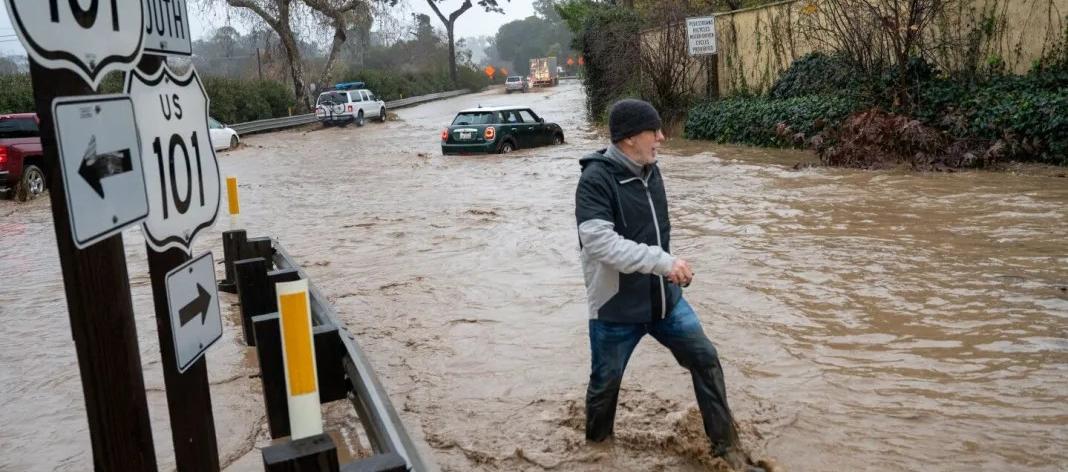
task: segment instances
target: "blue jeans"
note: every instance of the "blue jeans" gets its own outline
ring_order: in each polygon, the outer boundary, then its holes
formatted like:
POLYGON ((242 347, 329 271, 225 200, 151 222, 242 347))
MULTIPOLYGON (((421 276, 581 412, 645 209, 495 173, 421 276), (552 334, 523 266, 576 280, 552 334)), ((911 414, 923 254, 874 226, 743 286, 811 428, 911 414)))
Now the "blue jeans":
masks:
POLYGON ((703 419, 704 429, 712 444, 714 453, 721 454, 736 441, 737 435, 727 401, 723 373, 715 347, 706 336, 693 309, 684 299, 680 300, 666 319, 645 323, 618 323, 589 319, 589 330, 592 358, 592 370, 586 398, 586 438, 592 441, 601 441, 612 435, 619 390, 625 368, 634 349, 644 335, 649 334, 670 350, 680 365, 690 371, 699 408, 703 419))

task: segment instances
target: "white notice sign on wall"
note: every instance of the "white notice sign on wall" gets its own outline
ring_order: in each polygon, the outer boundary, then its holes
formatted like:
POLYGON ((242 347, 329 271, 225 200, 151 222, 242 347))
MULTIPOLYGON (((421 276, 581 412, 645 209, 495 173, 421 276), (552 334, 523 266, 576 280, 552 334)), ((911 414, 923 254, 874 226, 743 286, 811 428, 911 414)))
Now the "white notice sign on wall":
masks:
POLYGON ((687 33, 689 49, 689 54, 692 56, 716 54, 717 50, 716 43, 715 18, 711 16, 707 17, 687 18, 687 33))

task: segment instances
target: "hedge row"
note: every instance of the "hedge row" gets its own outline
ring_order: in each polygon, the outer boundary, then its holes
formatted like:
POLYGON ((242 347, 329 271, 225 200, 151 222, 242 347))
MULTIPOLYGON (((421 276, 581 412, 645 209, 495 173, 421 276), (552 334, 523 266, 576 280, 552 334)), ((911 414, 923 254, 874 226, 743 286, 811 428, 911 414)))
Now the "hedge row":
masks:
POLYGON ((926 124, 938 128, 959 139, 975 139, 989 141, 1000 141, 1010 147, 1009 154, 1012 158, 1064 165, 1068 164, 1068 72, 1039 73, 1022 76, 1001 76, 980 84, 962 84, 943 79, 936 80, 926 84, 919 92, 923 105, 917 112, 918 118, 926 124))
MULTIPOLYGON (((291 91, 286 85, 272 81, 248 81, 211 77, 207 77, 202 80, 211 100, 211 116, 224 123, 235 123, 275 117, 286 116, 289 108, 295 104, 291 91)), ((0 114, 30 112, 34 111, 33 94, 29 74, 0 75, 0 114)), ((121 74, 115 73, 106 77, 99 88, 100 93, 120 93, 123 87, 123 79, 121 74)))
POLYGON ((239 123, 288 115, 291 108, 295 106, 291 88, 279 82, 254 80, 250 81, 215 77, 205 77, 203 82, 211 100, 211 115, 222 123, 239 123))
POLYGON ((458 83, 455 87, 451 82, 447 70, 443 70, 431 72, 394 72, 371 69, 366 69, 343 74, 341 82, 361 81, 381 99, 385 101, 391 101, 414 96, 424 95, 459 89, 481 90, 489 84, 489 79, 481 72, 468 67, 458 66, 458 83))
POLYGON ((910 107, 895 106, 888 88, 895 71, 890 71, 868 84, 861 83, 842 60, 816 53, 797 60, 765 96, 734 98, 700 104, 691 109, 685 128, 687 138, 765 146, 809 146, 815 134, 843 137, 843 133, 822 133, 826 129, 836 129, 852 114, 876 108, 917 120, 924 126, 943 133, 949 142, 966 143, 976 152, 996 149, 999 158, 1067 165, 1068 161, 1068 66, 1063 64, 1022 75, 996 75, 977 83, 946 76, 921 59, 914 59, 908 64, 910 107))
MULTIPOLYGON (((238 123, 276 117, 287 116, 296 105, 290 84, 273 81, 245 80, 201 76, 211 102, 210 116, 224 123, 238 123)), ((364 81, 370 89, 385 101, 452 90, 456 88, 451 83, 447 71, 416 73, 395 73, 377 70, 365 70, 355 74, 351 74, 342 81, 364 81)), ((32 87, 28 73, 15 75, 0 75, 0 114, 7 113, 29 112, 34 110, 32 87)), ((461 66, 458 70, 458 87, 479 91, 489 84, 489 80, 479 71, 461 66)), ((113 73, 106 77, 100 86, 100 93, 120 93, 123 87, 123 74, 113 73)))
POLYGON ((712 140, 722 143, 737 143, 773 147, 789 147, 804 144, 804 140, 830 126, 837 126, 851 113, 857 110, 861 104, 856 98, 846 95, 811 95, 784 99, 775 99, 763 97, 748 98, 744 97, 705 102, 696 106, 690 110, 685 126, 686 138, 712 140))
POLYGON ((35 109, 33 93, 31 82, 28 74, 21 74, 17 75, 0 75, 0 113, 6 114, 13 113, 31 112, 35 109))

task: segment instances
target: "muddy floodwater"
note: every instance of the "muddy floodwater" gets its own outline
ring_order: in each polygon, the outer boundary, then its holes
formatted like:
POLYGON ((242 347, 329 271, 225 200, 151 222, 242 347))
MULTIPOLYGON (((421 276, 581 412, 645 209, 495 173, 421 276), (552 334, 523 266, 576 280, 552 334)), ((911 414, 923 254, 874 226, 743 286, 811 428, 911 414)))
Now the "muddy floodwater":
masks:
MULTIPOLYGON (((796 471, 855 470, 904 471, 1064 471, 1068 462, 1068 178, 983 172, 925 174, 791 167, 809 155, 670 140, 660 154, 671 208, 674 252, 692 262, 697 278, 685 292, 723 358, 730 400, 750 453, 796 471)), ((589 363, 585 302, 572 208, 579 156, 604 144, 603 133, 584 119, 582 87, 565 83, 552 89, 508 96, 497 90, 400 110, 396 121, 343 128, 297 130, 247 137, 239 150, 220 154, 222 173, 239 177, 244 225, 252 236, 275 236, 305 268, 367 352, 401 417, 431 463, 446 471, 537 470, 712 470, 688 374, 651 338, 640 343, 624 378, 614 444, 587 446, 583 436, 583 403, 589 363), (437 136, 458 109, 480 105, 525 104, 565 129, 567 144, 504 155, 442 157, 437 136)), ((0 471, 85 471, 92 461, 81 386, 67 317, 48 200, 0 205, 0 471)), ((230 298, 224 300, 225 337, 207 354, 221 457, 228 470, 255 470, 266 435, 254 357, 241 347, 230 298)), ((136 228, 124 234, 160 468, 174 468, 143 238, 136 228)), ((201 238, 197 251, 213 249, 221 259, 219 235, 229 224, 223 216, 215 229, 201 238)))

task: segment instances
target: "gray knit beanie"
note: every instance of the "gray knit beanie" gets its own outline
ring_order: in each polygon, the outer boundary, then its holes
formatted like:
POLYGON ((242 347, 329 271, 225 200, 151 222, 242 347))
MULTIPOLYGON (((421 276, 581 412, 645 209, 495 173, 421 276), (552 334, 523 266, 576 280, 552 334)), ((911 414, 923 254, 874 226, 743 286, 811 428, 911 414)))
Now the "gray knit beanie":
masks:
POLYGON ((647 102, 635 99, 623 99, 612 105, 609 115, 609 129, 612 143, 616 143, 622 140, 648 130, 657 130, 661 128, 661 119, 655 108, 647 102))

